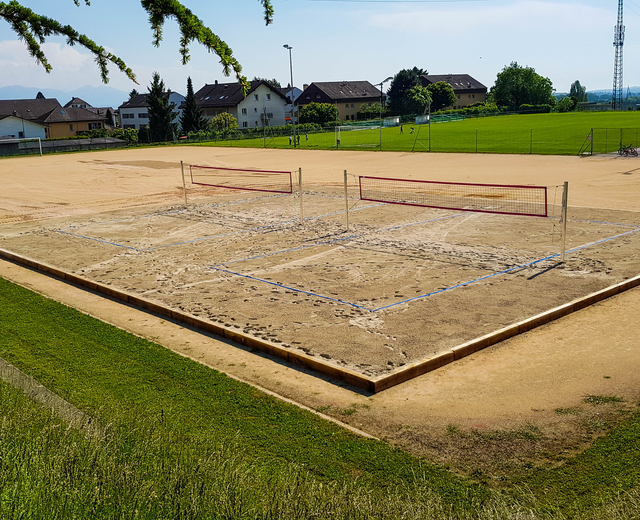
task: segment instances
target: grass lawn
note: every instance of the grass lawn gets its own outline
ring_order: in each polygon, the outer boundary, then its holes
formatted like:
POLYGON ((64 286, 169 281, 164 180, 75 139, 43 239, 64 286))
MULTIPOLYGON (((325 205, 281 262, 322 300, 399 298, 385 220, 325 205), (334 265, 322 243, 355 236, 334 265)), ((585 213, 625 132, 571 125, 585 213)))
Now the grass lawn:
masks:
POLYGON ((0 279, 0 356, 100 422, 106 433, 92 436, 68 428, 55 416, 24 397, 22 393, 0 382, 0 518, 222 518, 230 519, 377 518, 628 518, 640 515, 640 413, 632 414, 591 448, 555 470, 532 468, 530 474, 500 489, 480 477, 468 480, 381 442, 361 438, 310 413, 280 401, 166 349, 0 279))
MULTIPOLYGON (((624 145, 632 144, 636 147, 640 146, 640 111, 627 112, 582 112, 497 116, 468 119, 461 121, 435 123, 431 125, 431 152, 499 153, 563 155, 577 155, 585 144, 591 129, 601 129, 594 131, 594 153, 606 153, 618 151, 621 137, 624 145), (619 128, 628 129, 621 136, 619 128)), ((346 133, 341 134, 342 149, 379 150, 382 141, 382 151, 429 151, 429 125, 404 124, 402 134, 399 127, 383 128, 381 134, 375 129, 351 134, 362 134, 355 138, 346 133)), ((287 137, 269 137, 203 143, 202 145, 262 148, 292 148, 287 137)), ((300 149, 333 149, 336 144, 335 131, 321 133, 300 136, 300 149)))

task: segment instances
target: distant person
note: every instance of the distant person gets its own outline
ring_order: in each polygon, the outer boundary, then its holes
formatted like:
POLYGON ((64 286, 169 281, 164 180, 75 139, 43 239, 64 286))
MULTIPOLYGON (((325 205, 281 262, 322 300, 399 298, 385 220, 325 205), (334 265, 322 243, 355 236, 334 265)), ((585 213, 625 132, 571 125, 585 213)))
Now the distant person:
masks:
POLYGON ((309 138, 308 132, 306 135, 306 142, 308 142, 309 138))
POLYGON ((289 136, 289 145, 293 144, 292 143, 292 136, 289 136))
POLYGON ((411 133, 410 131, 411 134, 415 132, 415 128, 413 127, 411 127, 411 133))
POLYGON ((403 134, 403 126, 401 123, 400 128, 400 133, 403 134))

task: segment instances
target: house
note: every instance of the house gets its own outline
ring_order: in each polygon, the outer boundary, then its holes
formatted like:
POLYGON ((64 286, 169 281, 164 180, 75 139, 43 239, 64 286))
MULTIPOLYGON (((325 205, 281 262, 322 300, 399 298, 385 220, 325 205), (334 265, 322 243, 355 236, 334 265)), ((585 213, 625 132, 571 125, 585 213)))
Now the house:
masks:
POLYGON ((0 135, 9 135, 15 138, 27 137, 54 138, 76 136, 78 131, 86 131, 104 128, 104 117, 82 108, 63 108, 56 99, 37 98, 24 100, 0 100, 0 135))
POLYGON ((448 83, 453 89, 456 96, 456 104, 454 108, 461 108, 475 103, 486 102, 487 96, 487 87, 482 84, 467 74, 449 74, 447 75, 422 75, 420 79, 423 87, 442 81, 448 83))
POLYGON ((339 111, 339 119, 344 121, 351 120, 357 120, 361 108, 363 104, 381 103, 386 103, 386 97, 381 90, 367 81, 342 81, 338 82, 316 82, 312 83, 304 89, 302 94, 297 98, 297 105, 301 107, 312 102, 321 103, 329 103, 335 105, 339 111))
MULTIPOLYGON (((147 97, 148 94, 138 94, 118 107, 121 125, 125 129, 138 129, 149 126, 149 121, 147 97)), ((168 91, 169 98, 169 102, 175 104, 177 114, 172 122, 179 125, 179 120, 182 114, 182 108, 180 108, 185 99, 184 96, 176 92, 168 91)))
POLYGON ((78 132, 95 130, 104 128, 104 117, 83 108, 73 108, 57 107, 46 116, 43 121, 47 128, 47 138, 58 138, 76 136, 78 132))
POLYGON ((81 108, 86 109, 102 117, 102 119, 106 121, 108 118, 108 113, 111 112, 111 119, 113 120, 115 111, 110 107, 94 107, 85 101, 78 97, 74 97, 68 102, 64 106, 64 108, 81 108))
POLYGON ((55 109, 61 107, 56 99, 49 99, 39 98, 37 99, 9 100, 0 100, 0 135, 5 135, 14 138, 34 138, 38 137, 44 139, 47 135, 47 126, 44 121, 49 114, 55 109))
POLYGON ((245 98, 239 83, 220 83, 216 80, 214 84, 207 84, 195 93, 197 106, 202 110, 204 116, 211 119, 222 113, 229 113, 237 119, 240 129, 260 128, 267 126, 281 126, 285 124, 285 109, 288 99, 279 89, 275 89, 265 81, 250 81, 250 87, 245 98))

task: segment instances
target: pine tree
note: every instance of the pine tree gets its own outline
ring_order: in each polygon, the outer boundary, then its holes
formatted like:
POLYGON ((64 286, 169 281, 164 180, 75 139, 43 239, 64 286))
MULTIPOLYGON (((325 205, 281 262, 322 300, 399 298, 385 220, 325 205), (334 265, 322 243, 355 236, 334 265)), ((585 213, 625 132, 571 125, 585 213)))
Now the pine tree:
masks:
POLYGON ((148 90, 147 101, 148 107, 150 138, 152 142, 172 141, 175 137, 176 125, 172 122, 178 113, 174 111, 176 104, 169 101, 169 93, 165 91, 164 81, 163 83, 158 72, 154 72, 151 85, 148 90))
POLYGON ((184 108, 180 120, 180 125, 183 133, 196 132, 207 129, 208 121, 204 116, 201 109, 197 105, 195 95, 193 89, 191 78, 188 76, 187 85, 187 93, 184 104, 184 108))
POLYGON ((129 93, 129 101, 133 100, 135 97, 139 95, 138 91, 134 88, 129 93))

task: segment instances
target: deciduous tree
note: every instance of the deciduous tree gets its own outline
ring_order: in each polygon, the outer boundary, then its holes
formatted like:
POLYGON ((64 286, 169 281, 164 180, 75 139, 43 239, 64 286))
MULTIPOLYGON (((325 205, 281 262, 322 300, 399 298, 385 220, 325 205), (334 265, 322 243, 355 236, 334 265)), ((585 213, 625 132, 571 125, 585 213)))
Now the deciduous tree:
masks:
POLYGON ((402 115, 411 113, 411 103, 408 98, 408 94, 411 88, 420 85, 420 76, 428 73, 427 71, 414 66, 412 69, 405 69, 401 70, 396 74, 391 82, 387 92, 388 98, 389 108, 392 115, 402 115))
POLYGON ((337 120, 339 116, 339 110, 333 104, 327 103, 318 103, 312 102, 301 107, 299 114, 300 123, 313 123, 322 124, 337 120))
POLYGON ((587 102, 587 91, 586 87, 582 86, 578 80, 577 80, 571 84, 569 96, 572 98, 574 98, 577 103, 582 102, 587 102))
POLYGON ((429 85, 426 87, 431 96, 432 100, 431 111, 437 111, 456 105, 456 98, 455 93, 451 85, 443 81, 441 81, 429 85))
POLYGON ((213 130, 219 132, 233 130, 238 128, 238 124, 237 120, 234 116, 227 112, 222 113, 217 115, 210 121, 210 125, 213 130))
MULTIPOLYGON (((137 81, 134 72, 119 58, 85 35, 79 33, 69 25, 64 25, 56 20, 36 13, 16 0, 0 3, 0 19, 4 19, 25 44, 30 55, 50 73, 52 69, 41 47, 48 37, 54 35, 66 37, 69 45, 81 45, 92 53, 98 65, 104 83, 108 83, 108 64, 112 63, 132 80, 137 81)), ((177 0, 141 0, 141 5, 148 15, 153 35, 153 44, 158 47, 163 37, 163 27, 167 19, 175 19, 180 32, 180 51, 184 65, 190 60, 190 45, 194 40, 203 45, 206 49, 219 57, 223 72, 227 76, 233 73, 243 87, 245 94, 249 87, 248 81, 242 74, 242 68, 233 55, 230 47, 195 15, 177 0)), ((270 0, 259 0, 263 7, 265 24, 269 25, 273 18, 273 8, 270 0)), ((80 6, 81 0, 73 0, 76 6, 80 6)), ((90 5, 90 0, 83 0, 86 5, 90 5)), ((54 0, 58 2, 67 0, 54 0)))
POLYGON ((509 66, 505 66, 502 72, 498 73, 496 81, 490 92, 491 97, 496 104, 500 106, 506 106, 512 109, 516 109, 524 104, 534 105, 551 104, 555 104, 555 100, 553 97, 553 86, 551 80, 536 73, 534 68, 528 67, 522 67, 516 62, 512 62, 509 66))
POLYGON ((428 106, 432 103, 432 97, 428 88, 420 85, 416 85, 409 90, 407 96, 407 105, 411 113, 416 114, 424 114, 427 110, 428 106))

